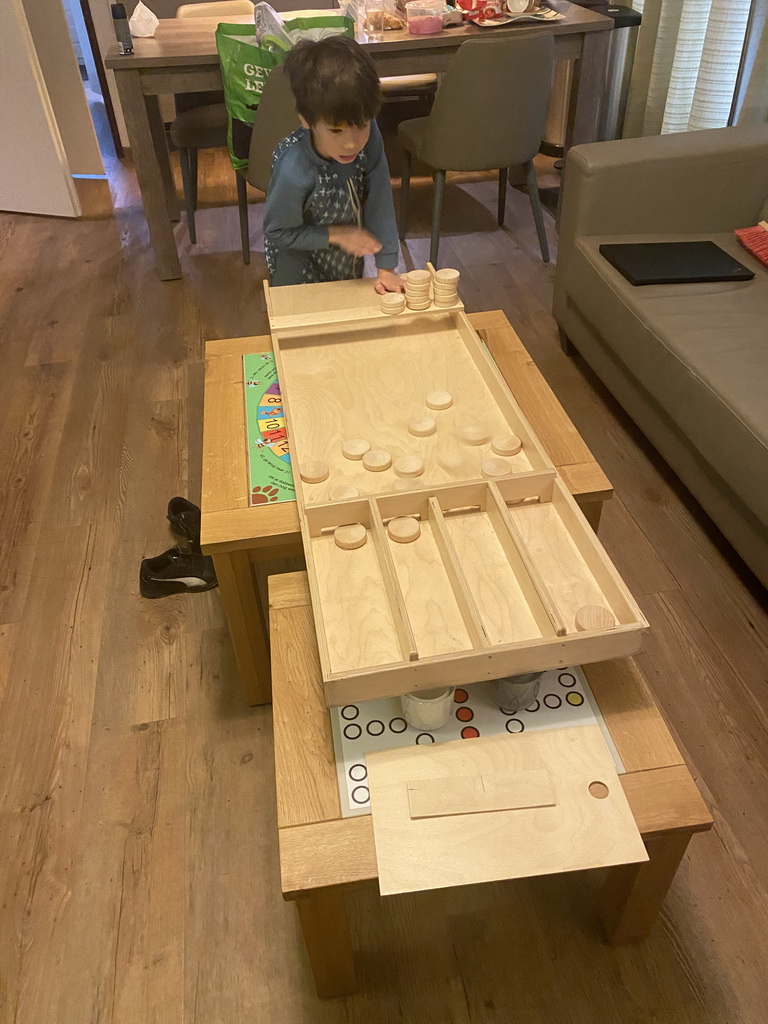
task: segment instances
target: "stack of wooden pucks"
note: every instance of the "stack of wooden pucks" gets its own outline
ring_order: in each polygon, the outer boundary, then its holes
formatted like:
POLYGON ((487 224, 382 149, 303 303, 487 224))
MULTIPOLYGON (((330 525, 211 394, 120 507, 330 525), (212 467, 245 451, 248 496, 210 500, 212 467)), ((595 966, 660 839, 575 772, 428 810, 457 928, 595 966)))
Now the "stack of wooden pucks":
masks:
POLYGON ((405 297, 408 308, 412 310, 427 310, 431 304, 430 292, 431 276, 430 272, 426 270, 414 270, 403 276, 405 280, 405 297))
POLYGON ((446 268, 435 272, 433 284, 434 300, 435 305, 445 307, 453 306, 458 300, 458 288, 460 273, 458 270, 446 268))
POLYGON ((406 299, 402 292, 386 292, 381 297, 380 309, 384 314, 395 315, 404 311, 406 307, 406 299))

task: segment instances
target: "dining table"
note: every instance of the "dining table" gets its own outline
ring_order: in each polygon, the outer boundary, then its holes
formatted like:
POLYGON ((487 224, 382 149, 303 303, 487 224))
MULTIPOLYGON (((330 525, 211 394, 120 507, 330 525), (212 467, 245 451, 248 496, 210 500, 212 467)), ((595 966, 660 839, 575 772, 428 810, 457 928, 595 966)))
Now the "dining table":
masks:
MULTIPOLYGON (((104 64, 113 71, 159 276, 164 281, 182 277, 174 229, 181 216, 170 164, 168 144, 159 104, 159 96, 222 90, 222 83, 215 34, 221 17, 201 17, 188 19, 161 19, 152 38, 134 38, 132 54, 121 55, 116 44, 108 51, 104 64)), ((381 77, 445 73, 461 43, 473 38, 515 37, 543 30, 553 33, 555 61, 573 61, 564 147, 597 140, 601 101, 605 85, 607 55, 613 19, 564 0, 549 0, 549 7, 562 14, 562 18, 538 22, 525 21, 484 28, 467 21, 432 35, 410 35, 406 29, 370 35, 358 30, 357 41, 369 52, 381 77)), ((253 16, 242 15, 229 17, 228 23, 248 23, 253 16)))

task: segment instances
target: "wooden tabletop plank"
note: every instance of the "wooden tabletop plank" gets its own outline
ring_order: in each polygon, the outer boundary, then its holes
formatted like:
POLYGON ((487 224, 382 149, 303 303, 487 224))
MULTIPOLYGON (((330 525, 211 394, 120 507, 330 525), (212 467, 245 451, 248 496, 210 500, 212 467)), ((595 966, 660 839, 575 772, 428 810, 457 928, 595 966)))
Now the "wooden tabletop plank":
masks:
POLYGON ((306 572, 269 578, 273 697, 273 710, 278 826, 283 827, 340 818, 340 807, 330 715, 326 707, 313 620, 310 607, 306 572))
MULTIPOLYGON (((182 65, 218 64, 215 37, 216 26, 224 19, 217 17, 201 17, 192 19, 161 19, 153 38, 134 38, 132 55, 119 55, 116 43, 109 49, 105 61, 107 67, 117 71, 145 68, 164 68, 182 65)), ((468 38, 486 38, 485 30, 466 22, 433 35, 415 36, 403 31, 387 32, 384 38, 370 38, 364 34, 358 34, 357 40, 374 57, 395 51, 406 54, 418 50, 457 48, 468 38)), ((607 30, 613 28, 613 21, 593 11, 582 8, 563 0, 553 0, 552 5, 565 14, 565 18, 554 22, 521 24, 495 27, 493 37, 526 34, 541 30, 542 26, 557 36, 607 30)), ((226 22, 234 24, 252 23, 252 15, 229 16, 226 22)), ((293 12, 284 12, 287 19, 293 12)))
POLYGON ((245 508, 248 504, 247 439, 245 421, 245 401, 243 391, 242 356, 232 354, 206 359, 203 438, 202 508, 208 513, 233 508, 245 508))
MULTIPOLYGON (((247 465, 242 358, 245 353, 272 350, 269 335, 243 338, 214 340, 206 343, 205 421, 203 445, 202 538, 203 551, 209 552, 265 547, 281 542, 298 543, 300 539, 298 516, 295 501, 281 502, 263 508, 247 506, 247 465)), ((613 495, 611 486, 502 311, 496 310, 469 314, 469 320, 483 338, 509 386, 575 498, 602 501, 613 495)), ((361 303, 370 302, 370 282, 340 282, 346 287, 339 301, 361 303)), ((285 301, 294 302, 295 288, 273 290, 273 303, 285 292, 285 301)), ((303 290, 314 286, 299 286, 299 298, 306 299, 303 290)))
POLYGON ((584 673, 622 758, 627 772, 633 772, 684 764, 683 757, 663 719, 640 669, 632 659, 621 659, 584 666, 584 673))

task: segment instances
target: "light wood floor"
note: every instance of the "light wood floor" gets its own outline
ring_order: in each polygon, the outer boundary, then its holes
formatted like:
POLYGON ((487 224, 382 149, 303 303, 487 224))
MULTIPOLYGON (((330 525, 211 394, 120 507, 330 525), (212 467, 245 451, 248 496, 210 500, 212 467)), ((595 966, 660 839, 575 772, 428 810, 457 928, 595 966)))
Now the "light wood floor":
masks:
MULTIPOLYGON (((561 354, 549 312, 553 269, 540 263, 526 198, 512 192, 507 231, 495 229, 495 185, 488 181, 447 188, 443 260, 463 271, 463 297, 469 309, 503 308, 617 488, 600 528, 605 543, 653 626, 641 663, 665 712, 686 748, 716 816, 716 832, 694 838, 653 938, 638 947, 611 949, 602 943, 592 900, 594 877, 584 874, 386 899, 358 895, 351 904, 362 986, 358 996, 322 1004, 313 994, 293 909, 279 898, 270 708, 246 710, 239 698, 235 667, 216 592, 144 603, 137 594, 138 560, 170 546, 163 515, 169 496, 199 497, 203 341, 266 332, 260 285, 264 257, 255 254, 249 269, 240 262, 232 183, 222 157, 203 154, 204 195, 216 204, 199 212, 199 244, 193 252, 179 227, 184 280, 162 284, 155 274, 132 175, 113 166, 116 218, 76 222, 0 214, 0 668, 0 1021, 4 1024, 466 1024, 761 1024, 766 1020, 768 924, 768 617, 753 586, 697 508, 581 363, 561 354)), ((429 189, 416 190, 410 258, 425 261, 429 189)), ((252 206, 253 246, 258 248, 261 207, 252 206)))

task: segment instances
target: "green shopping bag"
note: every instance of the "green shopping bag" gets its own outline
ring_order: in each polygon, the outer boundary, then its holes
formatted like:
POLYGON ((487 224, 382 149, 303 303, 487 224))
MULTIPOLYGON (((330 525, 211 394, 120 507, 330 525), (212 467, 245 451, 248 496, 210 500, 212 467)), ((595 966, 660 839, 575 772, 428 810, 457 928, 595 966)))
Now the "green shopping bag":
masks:
POLYGON ((248 165, 250 141, 256 111, 263 88, 270 71, 284 60, 285 51, 278 47, 273 50, 258 44, 255 25, 219 23, 216 30, 216 43, 219 56, 225 99, 228 115, 228 146, 232 165, 236 170, 245 171, 248 165))
POLYGON ((251 135, 257 107, 267 78, 272 69, 282 62, 288 49, 300 39, 307 38, 317 40, 332 35, 342 34, 354 38, 354 23, 352 19, 332 11, 322 15, 295 18, 285 21, 264 2, 255 6, 255 24, 219 24, 215 33, 228 117, 228 146, 232 165, 237 171, 247 170, 251 135))

